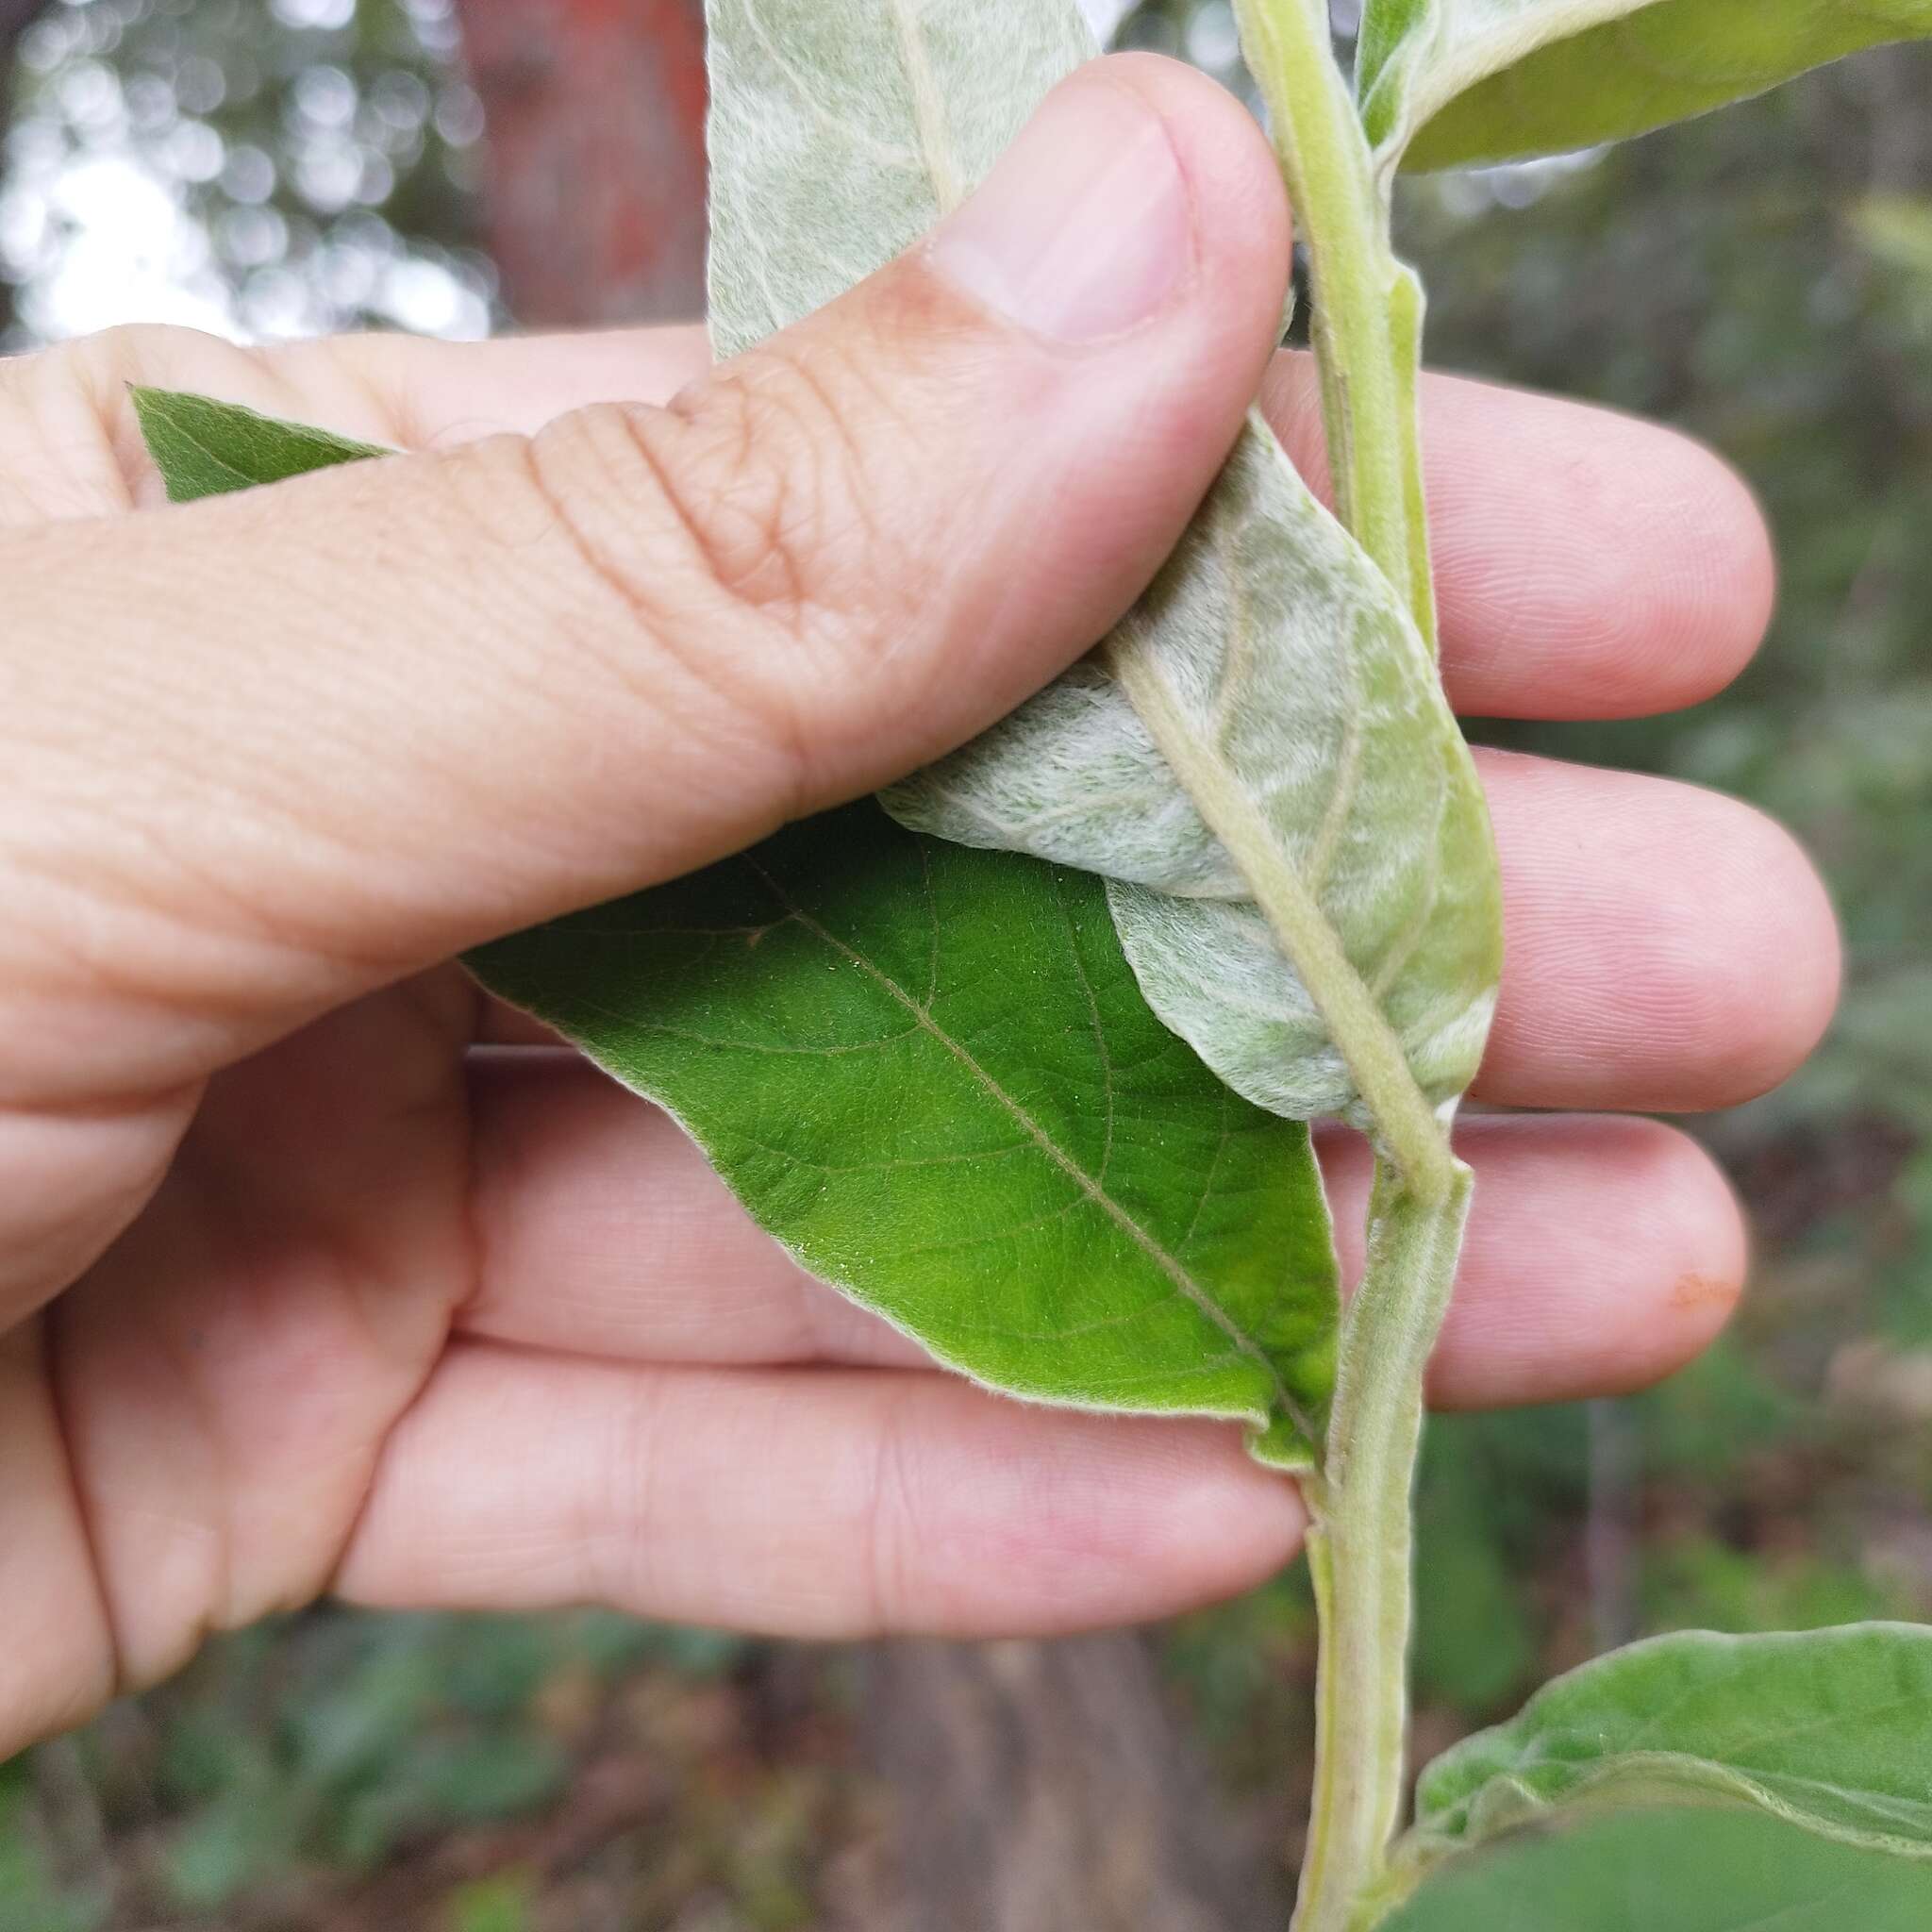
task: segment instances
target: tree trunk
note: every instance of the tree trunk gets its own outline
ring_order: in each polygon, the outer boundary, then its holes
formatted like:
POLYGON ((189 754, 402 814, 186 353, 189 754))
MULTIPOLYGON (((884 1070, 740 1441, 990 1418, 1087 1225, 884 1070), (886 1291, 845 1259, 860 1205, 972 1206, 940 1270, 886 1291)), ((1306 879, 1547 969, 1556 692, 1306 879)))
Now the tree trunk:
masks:
POLYGON ((564 326, 699 318, 703 313, 706 216, 704 126, 706 101, 702 0, 459 0, 468 68, 486 109, 489 236, 510 313, 525 326, 564 326))
POLYGON ((887 1895, 866 1920, 882 1932, 1275 1932, 1287 1915, 1266 1856, 1235 1826, 1188 1741, 1168 1717, 1144 1643, 1134 1636, 1101 1636, 1046 1643, 875 1645, 867 1653, 863 1679, 866 1727, 873 1757, 893 1800, 887 1895))

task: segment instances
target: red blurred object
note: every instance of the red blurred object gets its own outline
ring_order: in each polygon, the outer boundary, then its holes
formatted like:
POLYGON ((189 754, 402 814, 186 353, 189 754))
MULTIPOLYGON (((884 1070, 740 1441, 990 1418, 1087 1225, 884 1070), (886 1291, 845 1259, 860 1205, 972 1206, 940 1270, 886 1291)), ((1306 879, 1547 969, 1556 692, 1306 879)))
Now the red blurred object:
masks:
POLYGON ((503 276, 504 300, 519 325, 562 326, 697 318, 703 314, 706 223, 704 22, 701 0, 458 0, 467 62, 487 114, 489 242, 503 276))

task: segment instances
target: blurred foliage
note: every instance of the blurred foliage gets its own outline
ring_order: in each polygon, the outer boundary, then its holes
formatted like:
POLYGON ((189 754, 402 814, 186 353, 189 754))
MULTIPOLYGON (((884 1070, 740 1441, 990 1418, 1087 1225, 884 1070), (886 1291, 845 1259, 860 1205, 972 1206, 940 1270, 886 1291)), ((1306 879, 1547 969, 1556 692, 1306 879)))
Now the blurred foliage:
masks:
POLYGON ((474 244, 479 224, 473 170, 482 128, 478 99, 457 70, 454 0, 83 0, 47 6, 22 38, 0 216, 0 275, 15 285, 20 339, 60 337, 130 319, 179 321, 275 338, 377 323, 442 335, 486 332, 494 278, 474 244))
MULTIPOLYGON (((1757 490, 1775 527, 1785 588, 1770 643, 1731 692, 1674 719, 1481 730, 1492 741, 1666 774, 1746 796, 1790 824, 1822 858, 1841 908, 1851 956, 1846 1012, 1814 1064, 1776 1096, 1702 1127, 1738 1176, 1760 1231, 1756 1293, 1727 1341, 1667 1388, 1626 1403, 1439 1422, 1424 1476, 1419 1728, 1426 1750, 1510 1707, 1532 1683, 1622 1635, 1679 1626, 1780 1627, 1932 1610, 1932 53, 1874 55, 1735 112, 1583 160, 1411 184, 1402 235, 1429 277, 1434 360, 1661 417, 1722 449, 1757 490)), ((358 1618, 325 1610, 219 1644, 180 1681, 0 1773, 0 1932, 389 1925, 448 1932, 828 1925, 873 1830, 839 1657, 649 1629, 614 1619, 358 1618)), ((258 333, 384 318, 435 327, 489 290, 470 248, 474 100, 451 70, 444 0, 87 0, 55 8, 28 54, 0 233, 36 328, 58 326, 89 234, 70 177, 103 153, 164 185, 189 224, 171 284, 258 333), (415 262, 447 278, 418 289, 439 316, 413 312, 393 273, 415 262)), ((1278 1816, 1285 1775, 1307 1762, 1313 1621, 1297 1574, 1163 1634, 1170 1680, 1239 1802, 1278 1816)), ((1241 82, 1228 7, 1176 0, 1131 12, 1123 33, 1241 82)))
POLYGON ((109 1925, 328 1926, 382 1923, 468 1932, 519 1932, 556 1922, 540 1914, 535 1897, 557 1860, 587 1860, 622 1830, 643 1872, 621 1874, 625 1905, 663 1905, 714 1890, 758 1927, 797 1924, 810 1831, 838 1802, 830 1779, 811 1775, 812 1743, 778 1727, 772 1780, 789 1798, 754 1834, 738 1832, 737 1791, 762 1776, 758 1673, 742 1641, 589 1612, 547 1619, 435 1616, 364 1617, 325 1608, 219 1641, 170 1686, 0 1773, 0 1932, 92 1932, 109 1925))

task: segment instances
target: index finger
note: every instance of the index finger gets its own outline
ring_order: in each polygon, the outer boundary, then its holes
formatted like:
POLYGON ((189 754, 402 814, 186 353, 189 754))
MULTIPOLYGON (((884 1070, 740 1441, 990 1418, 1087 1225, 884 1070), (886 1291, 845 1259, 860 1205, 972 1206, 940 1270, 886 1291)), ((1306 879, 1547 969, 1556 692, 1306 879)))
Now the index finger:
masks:
MULTIPOLYGON (((1628 718, 1680 708, 1713 695, 1740 674, 1763 641, 1776 581, 1768 531, 1750 490, 1722 458, 1685 434, 1612 410, 1483 381, 1433 374, 1423 381, 1424 436, 1446 683, 1457 709, 1472 715, 1568 719, 1628 718)), ((367 368, 373 394, 387 400, 394 439, 414 447, 505 430, 529 431, 584 401, 619 395, 661 402, 710 364, 703 328, 692 326, 563 338, 510 340, 457 348, 394 337, 344 344, 367 368)), ((1297 466, 1326 493, 1316 369, 1306 353, 1277 356, 1261 404, 1297 466)), ((312 350, 287 351, 292 365, 312 350)))
MULTIPOLYGON (((1570 719, 1626 718, 1676 709, 1712 695, 1740 674, 1761 641, 1772 608, 1775 575, 1766 528, 1749 489, 1715 454, 1682 434, 1607 409, 1471 379, 1431 375, 1424 380, 1424 425, 1446 683, 1457 708, 1471 715, 1570 719)), ((125 330, 68 350, 109 419, 119 460, 75 506, 89 515, 159 496, 124 398, 128 382, 203 391, 351 435, 414 449, 440 448, 505 431, 530 433, 567 411, 596 401, 663 402, 710 365, 703 328, 695 325, 458 344, 377 334, 251 351, 180 330, 125 330)), ((1306 354, 1278 356, 1261 402, 1292 458, 1322 489, 1325 471, 1314 369, 1306 354)))

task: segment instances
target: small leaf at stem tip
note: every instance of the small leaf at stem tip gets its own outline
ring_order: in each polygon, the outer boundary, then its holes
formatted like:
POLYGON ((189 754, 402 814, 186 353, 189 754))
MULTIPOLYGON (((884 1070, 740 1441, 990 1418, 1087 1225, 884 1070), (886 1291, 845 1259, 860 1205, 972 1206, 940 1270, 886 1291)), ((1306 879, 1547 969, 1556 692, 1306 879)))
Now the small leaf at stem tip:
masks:
POLYGON ((325 467, 393 455, 393 451, 306 425, 267 417, 244 407, 190 393, 130 386, 129 395, 145 442, 172 502, 178 504, 290 479, 325 467))
POLYGON ((1491 163, 1566 152, 1646 132, 1768 90, 1807 71, 1874 45, 1932 35, 1932 0, 1368 0, 1362 18, 1357 81, 1367 131, 1384 164, 1427 169, 1491 163))
POLYGON ((1557 1830, 1523 1832, 1485 1854, 1446 1866, 1391 1917, 1366 1911, 1357 1924, 1384 1932, 1922 1932, 1932 1924, 1932 1866, 1824 1840, 1763 1815, 1690 1807, 1597 1814, 1557 1830))
POLYGON ((1526 1823, 1586 1807, 1682 1802, 1731 1804, 1758 1809, 1819 1836, 1904 1857, 1932 1860, 1932 1627, 1871 1624, 1790 1635, 1729 1636, 1686 1632, 1644 1641, 1589 1663, 1544 1687, 1514 1720, 1455 1746, 1424 1771, 1418 1792, 1418 1823, 1404 1854, 1421 1865, 1481 1845, 1526 1823))
POLYGON ((1338 1301, 1331 1230, 1306 1129, 1248 1106, 1224 1087, 1150 1013, 1121 952, 1099 882, 1084 874, 916 837, 868 802, 791 827, 755 850, 683 880, 482 948, 469 961, 485 985, 556 1027, 620 1080, 675 1114, 763 1226, 809 1269, 985 1385, 1073 1408, 1226 1417, 1248 1423, 1259 1459, 1284 1469, 1312 1466, 1332 1381, 1338 1301))

